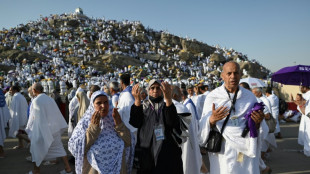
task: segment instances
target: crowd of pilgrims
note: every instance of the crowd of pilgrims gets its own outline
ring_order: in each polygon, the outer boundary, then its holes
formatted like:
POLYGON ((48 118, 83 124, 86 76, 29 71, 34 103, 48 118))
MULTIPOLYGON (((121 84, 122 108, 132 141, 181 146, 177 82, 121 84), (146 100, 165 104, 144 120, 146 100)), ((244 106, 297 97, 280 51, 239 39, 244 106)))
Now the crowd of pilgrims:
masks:
MULTIPOLYGON (((125 145, 120 155, 113 151, 114 155, 120 157, 115 170, 124 173, 130 173, 132 168, 127 166, 133 166, 140 169, 140 164, 137 159, 142 155, 142 159, 149 160, 141 147, 144 141, 141 137, 148 136, 137 133, 137 128, 139 124, 139 118, 134 118, 132 115, 136 116, 146 111, 131 106, 138 99, 144 108, 147 103, 154 100, 154 96, 150 96, 150 91, 168 84, 172 85, 170 93, 172 97, 172 101, 176 108, 178 114, 190 112, 191 118, 182 122, 185 126, 185 130, 178 130, 187 134, 177 138, 173 137, 164 137, 169 140, 168 145, 160 147, 162 151, 167 150, 176 150, 173 154, 182 156, 182 161, 174 163, 169 167, 161 164, 174 159, 174 155, 170 157, 161 154, 160 156, 154 154, 153 158, 163 162, 157 162, 158 167, 155 173, 164 173, 168 171, 167 167, 175 169, 169 172, 182 173, 207 173, 208 171, 202 159, 202 154, 207 153, 202 149, 200 149, 198 137, 199 131, 199 121, 201 117, 205 99, 208 94, 212 90, 207 83, 201 81, 193 85, 191 83, 173 84, 173 82, 168 80, 164 81, 150 80, 146 86, 139 84, 139 97, 133 95, 132 91, 135 85, 131 75, 124 73, 117 80, 113 79, 103 86, 99 83, 88 86, 84 84, 77 84, 65 83, 64 87, 53 85, 51 88, 49 81, 41 80, 42 93, 54 100, 58 107, 61 116, 66 122, 60 131, 62 134, 65 128, 68 133, 69 139, 69 150, 75 158, 76 167, 75 169, 77 173, 81 173, 95 171, 107 171, 111 169, 97 168, 93 166, 104 166, 111 162, 116 162, 110 158, 99 164, 93 160, 88 160, 89 164, 85 164, 84 156, 80 152, 78 147, 88 147, 95 144, 102 148, 105 154, 106 148, 110 150, 107 145, 101 144, 105 138, 96 141, 96 137, 100 137, 100 127, 97 131, 90 119, 94 112, 96 98, 92 95, 106 96, 104 99, 110 109, 106 113, 111 117, 105 126, 111 128, 105 133, 117 132, 111 137, 116 136, 121 137, 125 145), (116 113, 113 108, 117 108, 117 114, 121 123, 118 126, 112 113, 116 113), (85 132, 87 137, 79 139, 85 132), (177 166, 183 162, 183 167, 177 166), (182 105, 186 106, 189 109, 184 109, 182 105), (84 117, 90 118, 88 120, 82 119, 84 117), (179 171, 175 168, 180 169, 185 171, 179 171), (113 128, 116 124, 118 128, 113 128), (78 145, 73 143, 78 141, 78 145), (182 151, 177 150, 181 147, 182 151), (170 145, 174 143, 178 145, 170 145), (86 167, 87 171, 83 171, 86 167)), ((33 88, 37 88, 38 83, 34 83, 26 92, 20 90, 17 82, 15 85, 2 91, 2 95, 5 94, 5 101, 11 113, 15 114, 15 117, 20 117, 18 121, 12 119, 9 123, 9 137, 18 137, 19 143, 15 148, 21 148, 29 146, 34 135, 33 121, 31 118, 31 107, 32 103, 36 97, 33 93, 33 88)), ((276 145, 274 133, 269 133, 265 138, 262 153, 262 160, 268 158, 269 153, 276 145)), ((45 164, 53 163, 56 157, 64 157, 66 153, 58 154, 56 149, 53 158, 42 158, 45 164)), ((261 90, 256 89, 252 92, 259 98, 263 98, 261 90)), ((169 107, 164 107, 166 115, 172 115, 169 107)), ((93 149, 87 156, 87 158, 94 158, 91 153, 99 153, 93 149)), ((63 172, 70 173, 72 170, 68 164, 63 172)), ((63 150, 62 142, 57 144, 63 150)), ((270 169, 265 164, 262 169, 270 169)), ((151 128, 140 127, 139 129, 151 129, 151 128)), ((141 173, 150 172, 141 170, 141 173)), ((49 108, 52 104, 46 104, 49 108)), ((68 161, 65 157, 65 165, 68 161)), ((163 107, 155 105, 152 107, 163 107)), ((270 109, 273 108, 268 104, 270 109)), ((264 111, 268 113, 272 111, 264 111)), ((27 160, 31 160, 30 156, 27 160)))
MULTIPOLYGON (((200 55, 190 64, 179 59, 179 52, 183 51, 180 45, 171 45, 167 43, 160 43, 154 38, 156 31, 148 28, 144 29, 140 22, 120 21, 88 18, 79 13, 74 14, 52 15, 8 30, 4 28, 0 34, 0 45, 24 51, 32 51, 50 58, 44 61, 36 60, 32 63, 26 59, 20 62, 16 59, 3 58, 1 65, 13 66, 17 68, 8 72, 0 72, 0 105, 1 109, 8 107, 1 121, 0 157, 4 157, 3 143, 6 136, 4 128, 9 128, 8 136, 18 138, 16 149, 30 147, 31 156, 26 159, 35 163, 33 173, 39 173, 41 164, 53 164, 57 157, 62 157, 66 167, 61 173, 72 173, 61 139, 62 132, 66 131, 70 139, 68 143, 70 154, 74 160, 76 173, 104 173, 108 171, 115 173, 131 173, 133 167, 138 169, 138 173, 207 173, 208 170, 201 157, 207 152, 199 146, 199 134, 201 130, 198 123, 201 119, 206 97, 211 91, 223 84, 223 79, 209 72, 216 70, 221 73, 223 69, 223 64, 214 65, 209 56, 200 55), (120 54, 136 58, 142 62, 141 66, 125 66, 121 68, 113 67, 115 71, 103 73, 92 67, 83 64, 103 54, 120 54), (159 54, 171 59, 170 63, 157 62, 145 59, 141 54, 159 54), (74 64, 67 63, 65 59, 71 57, 79 57, 81 62, 74 64), (148 75, 142 78, 135 74, 136 70, 145 70, 148 75), (79 27, 75 29, 69 21, 73 19, 79 22, 79 27), (189 73, 189 78, 181 79, 181 72, 189 73), (44 121, 57 123, 57 125, 45 125, 44 121), (144 37, 145 42, 137 41, 136 37, 144 37), (179 70, 175 75, 171 66, 179 70), (45 119, 35 119, 36 114, 45 119), (143 124, 146 118, 150 124, 143 124), (57 21, 62 21, 56 28, 57 21), (160 76, 166 71, 167 76, 160 76), (44 126, 49 128, 42 132, 44 126), (32 142, 45 142, 38 144, 32 142), (53 115, 52 121, 49 116, 53 115), (95 47, 90 46, 95 43, 95 47), (172 133, 167 135, 167 131, 172 133)), ((281 131, 278 123, 275 132, 265 134, 262 141, 261 156, 259 163, 260 171, 269 172, 271 168, 264 164, 272 149, 276 148, 275 134, 281 131)), ((274 118, 278 118, 277 97, 269 90, 266 98, 261 89, 252 89, 255 96, 265 103, 268 109, 264 110, 265 114, 271 113, 274 118)), ((221 48, 217 46, 214 53, 223 55, 227 60, 238 54, 236 62, 249 61, 246 55, 230 49, 221 48)), ((158 33, 170 35, 162 31, 158 33)), ((250 62, 258 63, 254 59, 250 62)), ((269 71, 264 68, 260 71, 269 71)), ((247 74, 245 69, 242 74, 247 74)))
MULTIPOLYGON (((57 58, 50 62, 36 62, 32 64, 22 62, 16 65, 16 70, 2 76, 1 85, 6 87, 1 88, 0 105, 4 116, 1 117, 1 133, 0 156, 5 157, 3 149, 6 134, 4 128, 8 128, 8 136, 18 138, 18 144, 15 149, 30 147, 31 156, 26 159, 35 163, 33 173, 39 173, 41 164, 48 165, 53 164, 58 157, 62 157, 66 167, 61 173, 70 173, 74 170, 70 167, 66 152, 61 141, 61 136, 64 132, 68 133, 69 140, 68 145, 70 153, 69 155, 75 163, 75 173, 90 173, 100 171, 113 171, 117 173, 132 173, 132 168, 136 168, 138 173, 207 173, 208 169, 202 158, 206 153, 205 149, 200 147, 202 134, 204 129, 202 123, 203 111, 206 107, 204 104, 209 93, 221 88, 225 79, 223 75, 221 79, 215 76, 210 76, 213 80, 195 78, 191 78, 179 81, 168 78, 164 78, 160 80, 140 80, 134 77, 131 67, 127 67, 114 74, 97 75, 91 74, 89 78, 80 78, 82 73, 86 73, 92 69, 83 69, 78 66, 67 64, 57 58), (63 70, 64 76, 58 75, 58 80, 50 78, 50 74, 37 73, 34 78, 26 80, 19 78, 35 69, 41 72, 46 72, 57 63, 64 65, 65 69, 71 69, 67 72, 63 70), (43 115, 46 119, 35 119, 35 114, 43 115), (113 169, 102 167, 111 163, 115 164, 113 169), (48 121, 56 123, 56 125, 45 125, 48 121), (169 118, 164 120, 149 119, 149 118, 169 118), (44 127, 49 127, 50 131, 44 131, 44 127), (47 144, 34 143, 32 142, 47 142, 47 144), (152 124, 144 124, 145 119, 152 124), (171 131, 171 134, 166 134, 166 131, 171 131), (107 119, 100 120, 101 116, 107 119), (101 156, 95 156, 100 152, 101 156), (54 121, 48 118, 53 117, 54 121), (179 118, 177 121, 172 118, 179 118)), ((296 116, 289 116, 290 111, 279 113, 279 100, 269 87, 263 91, 260 87, 251 89, 242 82, 243 90, 247 89, 256 97, 255 101, 263 102, 265 106, 264 112, 266 116, 273 117, 277 122, 276 128, 271 132, 266 131, 261 135, 259 170, 265 173, 271 171, 270 167, 265 164, 271 153, 277 146, 275 138, 280 135, 279 118, 281 114, 288 120, 294 120, 296 116)), ((308 146, 305 145, 304 154, 309 156, 308 146)), ((260 129, 269 129, 265 123, 260 129)), ((305 142, 301 135, 298 142, 305 142)), ((297 95, 296 100, 301 101, 302 97, 297 95)), ((228 62, 222 67, 224 75, 224 66, 232 63, 228 62)), ((299 113, 297 121, 303 117, 299 113)), ((306 125, 304 132, 308 132, 306 125)), ((224 95, 221 91, 218 96, 224 95)))

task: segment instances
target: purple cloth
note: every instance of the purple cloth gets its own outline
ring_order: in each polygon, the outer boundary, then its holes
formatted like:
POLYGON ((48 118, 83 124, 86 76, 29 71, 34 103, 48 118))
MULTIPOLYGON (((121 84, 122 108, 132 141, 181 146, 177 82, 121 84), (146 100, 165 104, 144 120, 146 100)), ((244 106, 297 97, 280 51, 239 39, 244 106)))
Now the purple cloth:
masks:
POLYGON ((262 103, 264 102, 257 103, 259 102, 256 102, 251 110, 244 116, 247 121, 246 122, 246 126, 250 132, 250 137, 255 138, 258 136, 257 130, 255 124, 254 120, 251 117, 252 112, 255 111, 264 110, 264 106, 266 106, 262 103))

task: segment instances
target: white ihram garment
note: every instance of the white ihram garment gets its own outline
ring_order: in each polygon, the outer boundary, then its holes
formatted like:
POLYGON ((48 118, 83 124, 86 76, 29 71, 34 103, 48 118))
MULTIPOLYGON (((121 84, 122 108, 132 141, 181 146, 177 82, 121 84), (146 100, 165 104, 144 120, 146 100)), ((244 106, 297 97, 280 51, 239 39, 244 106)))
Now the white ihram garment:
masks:
POLYGON ((25 98, 21 93, 18 92, 13 95, 12 101, 9 108, 10 110, 11 118, 9 122, 9 125, 10 127, 8 136, 11 137, 15 138, 17 134, 19 129, 25 130, 24 129, 27 123, 27 114, 28 104, 25 98))
POLYGON ((277 123, 276 128, 274 133, 279 133, 280 131, 280 127, 278 118, 279 114, 279 99, 276 95, 272 94, 266 98, 269 100, 269 101, 271 105, 271 110, 273 118, 275 119, 277 123))
POLYGON ((131 107, 134 103, 134 99, 131 93, 131 86, 127 86, 127 88, 122 92, 120 94, 118 102, 117 108, 123 122, 129 130, 133 133, 137 131, 137 129, 132 126, 129 122, 130 116, 131 107))
POLYGON ((6 137, 5 126, 6 128, 7 123, 11 117, 10 114, 9 110, 6 104, 2 107, 0 107, 0 146, 4 147, 4 141, 6 137))
POLYGON ((206 96, 211 92, 207 91, 206 92, 197 96, 196 104, 194 101, 194 103, 196 107, 198 118, 198 120, 200 120, 202 113, 205 100, 206 96))
MULTIPOLYGON (((304 146, 304 148, 303 150, 305 155, 309 157, 310 157, 310 118, 307 116, 306 116, 310 111, 310 106, 309 102, 310 100, 308 100, 306 104, 305 116, 304 114, 302 114, 300 124, 298 138, 298 143, 303 146, 304 146)), ((297 108, 298 109, 300 113, 301 111, 299 105, 297 108)))
POLYGON ((45 94, 39 94, 32 102, 30 110, 29 120, 26 128, 26 132, 28 133, 29 138, 31 142, 30 150, 32 157, 32 161, 36 163, 36 166, 39 166, 43 160, 46 160, 64 156, 66 155, 64 148, 61 141, 61 134, 67 129, 67 124, 58 107, 55 101, 50 97, 45 94))
POLYGON ((182 154, 183 168, 184 174, 199 174, 202 163, 202 157, 200 152, 200 148, 198 142, 198 126, 197 119, 196 121, 197 116, 195 116, 197 112, 195 112, 195 108, 192 104, 187 102, 187 101, 191 99, 186 99, 184 102, 185 106, 189 111, 192 115, 192 118, 189 129, 189 135, 188 139, 182 146, 182 154))
MULTIPOLYGON (((251 138, 248 133, 245 138, 241 137, 242 132, 245 127, 245 121, 244 117, 248 111, 249 112, 257 101, 255 97, 252 92, 241 87, 239 87, 239 91, 237 95, 235 106, 235 111, 232 112, 230 117, 234 117, 238 120, 238 124, 234 126, 232 119, 229 119, 223 133, 223 140, 220 152, 216 153, 209 153, 210 169, 210 173, 223 174, 239 174, 243 173, 252 174, 260 174, 259 164, 260 156, 260 138, 251 138)), ((206 98, 202 115, 202 117, 199 123, 200 133, 200 145, 205 146, 211 129, 209 122, 209 119, 212 113, 212 106, 214 102, 216 108, 220 106, 224 105, 230 108, 232 103, 223 85, 217 88, 210 92, 206 98)), ((221 130, 224 120, 216 122, 216 129, 221 130)), ((234 94, 230 94, 232 100, 233 96, 234 98, 234 94)), ((261 136, 259 131, 257 136, 261 136)))
MULTIPOLYGON (((277 147, 276 141, 274 133, 268 133, 267 137, 262 141, 262 146, 261 151, 263 152, 267 152, 267 151, 270 147, 275 148, 277 147)), ((271 113, 269 114, 273 115, 271 108, 271 105, 268 99, 266 98, 268 97, 263 96, 259 98, 258 100, 259 101, 259 99, 264 103, 265 104, 265 108, 264 112, 265 114, 267 113, 271 113), (268 111, 265 111, 266 110, 268 111)))

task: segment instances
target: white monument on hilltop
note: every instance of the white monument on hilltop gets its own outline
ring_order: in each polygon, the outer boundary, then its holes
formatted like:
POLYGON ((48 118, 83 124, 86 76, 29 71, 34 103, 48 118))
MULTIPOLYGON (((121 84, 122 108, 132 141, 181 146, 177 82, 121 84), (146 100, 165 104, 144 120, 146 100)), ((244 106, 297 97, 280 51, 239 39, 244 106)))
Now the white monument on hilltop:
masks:
POLYGON ((83 15, 83 11, 80 7, 75 9, 75 13, 76 15, 80 14, 83 15))
POLYGON ((88 20, 87 19, 89 18, 85 15, 84 14, 82 8, 78 7, 79 8, 76 8, 74 13, 73 14, 74 16, 80 19, 88 20))

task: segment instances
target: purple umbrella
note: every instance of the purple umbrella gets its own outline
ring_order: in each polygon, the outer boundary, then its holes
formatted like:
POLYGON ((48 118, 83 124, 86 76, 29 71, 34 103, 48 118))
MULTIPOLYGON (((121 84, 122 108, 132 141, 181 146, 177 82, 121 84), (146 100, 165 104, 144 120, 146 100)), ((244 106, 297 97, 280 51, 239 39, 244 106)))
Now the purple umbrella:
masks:
POLYGON ((272 75, 272 81, 273 81, 288 85, 295 85, 310 86, 310 66, 308 65, 297 65, 295 66, 285 67, 276 72, 272 75))

